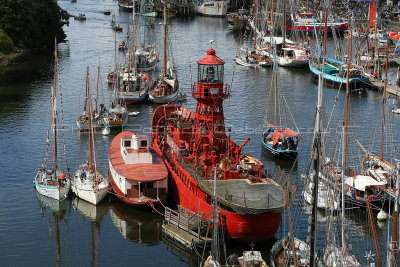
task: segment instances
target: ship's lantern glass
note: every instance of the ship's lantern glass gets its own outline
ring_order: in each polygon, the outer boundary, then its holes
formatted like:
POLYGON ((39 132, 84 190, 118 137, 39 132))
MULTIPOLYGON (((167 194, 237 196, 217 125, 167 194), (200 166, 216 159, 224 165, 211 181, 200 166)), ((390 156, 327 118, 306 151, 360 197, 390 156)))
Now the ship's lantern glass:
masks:
POLYGON ((199 82, 212 83, 222 83, 223 81, 223 65, 199 65, 198 74, 198 80, 199 82))

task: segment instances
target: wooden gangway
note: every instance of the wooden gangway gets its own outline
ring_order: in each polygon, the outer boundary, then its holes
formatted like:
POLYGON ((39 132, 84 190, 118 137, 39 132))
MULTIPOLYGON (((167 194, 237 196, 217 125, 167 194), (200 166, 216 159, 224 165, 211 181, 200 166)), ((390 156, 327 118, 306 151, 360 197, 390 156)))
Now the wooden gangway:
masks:
POLYGON ((205 216, 202 212, 194 212, 184 208, 178 205, 178 211, 175 211, 165 206, 165 218, 164 222, 162 226, 163 233, 186 247, 191 248, 194 246, 202 246, 211 244, 212 238, 207 237, 207 235, 211 235, 211 231, 208 231, 211 224, 213 214, 211 212, 205 216))
MULTIPOLYGON (((391 84, 387 84, 386 92, 390 94, 391 96, 400 97, 400 87, 396 85, 391 84)), ((370 79, 370 83, 378 89, 383 91, 384 86, 384 82, 382 82, 378 80, 374 79, 370 79)))

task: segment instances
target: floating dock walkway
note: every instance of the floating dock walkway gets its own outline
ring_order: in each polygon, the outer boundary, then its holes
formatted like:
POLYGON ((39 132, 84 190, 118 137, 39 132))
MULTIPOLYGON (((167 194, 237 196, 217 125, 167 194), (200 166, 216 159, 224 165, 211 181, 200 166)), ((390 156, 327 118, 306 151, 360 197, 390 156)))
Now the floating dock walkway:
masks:
POLYGON ((200 212, 195 213, 182 207, 178 206, 178 212, 175 211, 167 207, 165 209, 165 220, 162 226, 163 235, 164 234, 188 248, 192 249, 193 246, 202 247, 207 246, 211 244, 212 238, 207 237, 208 234, 211 235, 211 231, 208 230, 211 224, 211 220, 205 218, 210 217, 209 214, 205 216, 200 212))
MULTIPOLYGON (((391 96, 400 97, 400 87, 396 85, 388 84, 387 85, 386 92, 390 94, 391 96)), ((383 91, 385 83, 374 79, 370 79, 370 83, 377 88, 379 89, 377 90, 383 91)))

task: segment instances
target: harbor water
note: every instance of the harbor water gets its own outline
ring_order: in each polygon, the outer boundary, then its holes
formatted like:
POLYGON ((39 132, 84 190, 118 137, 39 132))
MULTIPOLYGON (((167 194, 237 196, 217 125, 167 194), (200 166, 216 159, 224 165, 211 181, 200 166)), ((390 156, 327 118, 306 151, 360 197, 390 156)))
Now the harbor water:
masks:
MULTIPOLYGON (((60 206, 37 195, 32 182, 45 157, 46 149, 46 134, 50 127, 51 111, 51 88, 54 84, 54 59, 50 56, 32 56, 26 62, 5 68, 0 74, 0 261, 3 266, 128 266, 200 266, 203 249, 193 252, 187 251, 162 235, 161 229, 163 217, 154 212, 135 209, 124 204, 110 196, 96 208, 78 199, 69 199, 60 206)), ((303 183, 301 176, 308 168, 317 97, 317 86, 308 67, 301 69, 278 68, 278 89, 284 92, 286 104, 280 107, 279 112, 293 118, 302 136, 298 161, 292 168, 292 162, 273 160, 262 154, 260 140, 266 116, 270 118, 274 110, 274 101, 270 96, 272 69, 266 68, 251 69, 235 65, 234 59, 240 43, 239 36, 229 32, 226 18, 196 17, 192 19, 169 18, 169 41, 178 75, 181 90, 189 96, 183 104, 194 111, 197 102, 191 97, 190 87, 197 79, 197 60, 203 58, 211 46, 225 63, 225 82, 232 86, 231 97, 224 101, 225 124, 232 129, 232 137, 239 145, 250 136, 250 142, 244 147, 244 151, 259 157, 271 172, 278 166, 286 170, 298 187, 291 214, 295 222, 296 236, 306 241, 309 213, 300 196, 303 183)), ((64 117, 64 137, 67 162, 72 172, 87 158, 88 134, 78 132, 75 119, 83 110, 86 70, 89 65, 92 95, 96 90, 97 68, 100 64, 99 101, 110 103, 112 91, 104 82, 107 72, 114 67, 114 32, 110 25, 111 17, 103 14, 104 8, 116 13, 116 22, 123 27, 123 33, 117 33, 117 42, 126 41, 126 34, 131 21, 131 14, 118 9, 117 1, 111 0, 98 1, 90 0, 73 3, 69 1, 58 1, 60 6, 73 15, 85 12, 87 21, 70 20, 69 26, 64 27, 67 37, 66 42, 58 44, 59 72, 58 77, 62 95, 63 112, 58 113, 64 117)), ((352 130, 349 135, 349 165, 359 169, 363 153, 355 139, 379 155, 382 101, 380 92, 368 91, 361 94, 351 95, 350 113, 352 130)), ((353 253, 366 265, 365 251, 374 253, 372 232, 366 210, 361 208, 346 212, 347 241, 352 245, 353 253)), ((324 124, 330 123, 330 138, 325 145, 326 151, 333 151, 337 147, 344 107, 344 91, 325 87, 324 124)), ((146 102, 129 106, 129 112, 140 111, 140 115, 129 117, 128 125, 124 129, 149 135, 152 114, 157 105, 146 102)), ((96 135, 95 145, 98 168, 103 175, 108 175, 108 147, 119 131, 112 129, 109 136, 96 135)), ((394 147, 400 140, 400 116, 389 114, 384 146, 388 158, 395 158, 394 147)), ((160 53, 162 50, 162 19, 150 18, 147 23, 153 25, 146 34, 156 39, 160 53)), ((385 258, 388 229, 387 223, 375 224, 381 257, 385 258)), ((269 261, 269 251, 276 239, 255 244, 254 249, 262 252, 265 260, 269 261)), ((250 250, 249 244, 226 243, 227 254, 235 253, 240 256, 243 250, 250 250)), ((320 215, 318 245, 323 245, 326 232, 326 218, 320 215)), ((288 233, 287 215, 284 211, 280 230, 276 234, 277 239, 288 233)), ((400 104, 397 99, 388 98, 386 110, 396 108, 400 104)), ((391 81, 395 80, 396 73, 395 68, 388 70, 391 81)), ((121 62, 124 53, 117 51, 121 62)), ((329 39, 329 46, 333 50, 333 40, 329 39)), ((60 153, 60 165, 65 160, 60 153)), ((143 34, 139 32, 137 38, 141 38, 143 34)))

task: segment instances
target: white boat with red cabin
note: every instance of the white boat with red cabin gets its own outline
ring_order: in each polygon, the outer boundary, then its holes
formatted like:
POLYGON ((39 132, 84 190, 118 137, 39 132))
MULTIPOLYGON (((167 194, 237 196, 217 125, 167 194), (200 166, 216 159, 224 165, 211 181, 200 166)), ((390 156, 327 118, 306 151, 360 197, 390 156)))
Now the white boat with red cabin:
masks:
POLYGON ((116 136, 111 143, 109 150, 109 176, 113 191, 119 199, 126 203, 140 207, 149 207, 160 202, 165 202, 168 195, 168 171, 162 159, 149 145, 148 135, 141 135, 127 131, 124 131, 116 136))
POLYGON ((216 182, 216 197, 218 201, 220 215, 223 219, 220 223, 224 230, 227 238, 243 242, 265 240, 273 237, 279 228, 281 217, 285 204, 285 196, 283 188, 265 174, 262 162, 251 155, 242 153, 242 149, 250 139, 249 138, 240 146, 231 140, 230 129, 226 132, 224 123, 223 100, 230 96, 230 87, 224 84, 224 62, 216 56, 214 49, 208 49, 206 57, 198 61, 198 83, 192 85, 192 95, 197 101, 196 113, 177 104, 168 104, 158 107, 153 114, 152 123, 152 138, 153 148, 163 157, 171 178, 170 182, 171 194, 178 205, 195 213, 212 214, 213 209, 212 200, 214 186, 216 182), (216 180, 212 179, 215 170, 216 180))
MULTIPOLYGON (((314 25, 317 32, 318 31, 325 31, 325 22, 321 22, 316 19, 314 13, 302 13, 295 15, 291 14, 291 19, 287 22, 286 26, 287 30, 302 31, 314 33, 314 25)), ((327 20, 327 32, 332 32, 332 27, 338 32, 344 32, 347 28, 347 22, 343 20, 337 21, 327 20)))

